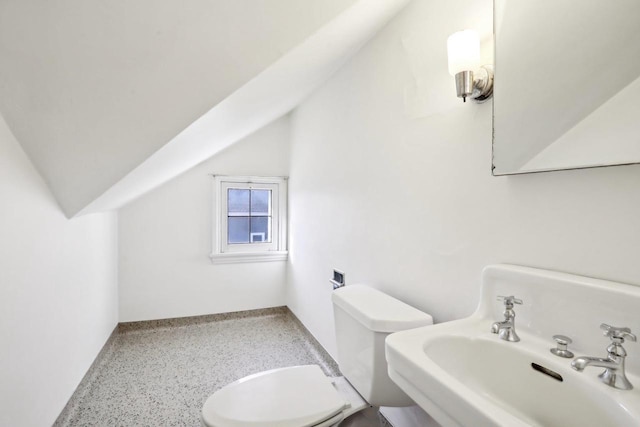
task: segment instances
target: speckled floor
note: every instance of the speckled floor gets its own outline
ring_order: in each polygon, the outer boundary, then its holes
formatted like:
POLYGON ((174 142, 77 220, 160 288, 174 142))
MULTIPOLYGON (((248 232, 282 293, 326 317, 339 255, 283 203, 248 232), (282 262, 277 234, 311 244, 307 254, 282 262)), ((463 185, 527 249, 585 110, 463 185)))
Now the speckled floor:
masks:
MULTIPOLYGON (((82 383, 55 424, 61 426, 200 426, 199 413, 204 402, 210 394, 227 384, 247 375, 274 368, 307 364, 318 364, 329 377, 339 375, 337 365, 325 352, 286 308, 277 308, 226 315, 217 315, 186 319, 121 324, 113 340, 82 383)), ((378 425, 369 413, 366 420, 351 425, 378 425)))

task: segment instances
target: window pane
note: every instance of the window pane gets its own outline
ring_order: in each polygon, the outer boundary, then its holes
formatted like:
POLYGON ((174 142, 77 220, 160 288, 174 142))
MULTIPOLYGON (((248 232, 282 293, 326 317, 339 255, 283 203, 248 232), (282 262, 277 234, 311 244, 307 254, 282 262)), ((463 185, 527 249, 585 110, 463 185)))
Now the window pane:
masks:
POLYGON ((251 217, 251 235, 250 233, 251 242, 271 242, 271 217, 251 217))
POLYGON ((249 217, 228 217, 228 243, 249 243, 249 229, 250 231, 249 217))
POLYGON ((250 202, 250 190, 246 189, 228 189, 228 216, 249 216, 250 214, 249 208, 250 202))
POLYGON ((271 214, 271 190, 251 190, 251 216, 267 216, 271 214))

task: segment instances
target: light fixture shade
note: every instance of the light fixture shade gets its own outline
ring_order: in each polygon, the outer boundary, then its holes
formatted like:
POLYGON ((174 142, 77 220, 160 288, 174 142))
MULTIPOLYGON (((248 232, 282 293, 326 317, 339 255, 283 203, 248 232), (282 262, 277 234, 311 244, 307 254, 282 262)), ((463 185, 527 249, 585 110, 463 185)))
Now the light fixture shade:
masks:
POLYGON ((454 76, 458 73, 464 71, 475 71, 480 65, 480 41, 477 32, 469 29, 457 32, 449 36, 447 43, 448 53, 448 69, 450 74, 454 76))

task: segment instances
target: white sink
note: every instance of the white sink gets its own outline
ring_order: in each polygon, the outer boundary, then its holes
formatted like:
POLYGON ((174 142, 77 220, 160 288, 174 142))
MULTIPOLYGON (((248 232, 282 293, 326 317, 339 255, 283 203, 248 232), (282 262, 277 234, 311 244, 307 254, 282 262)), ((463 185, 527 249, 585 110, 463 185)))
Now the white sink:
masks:
POLYGON ((551 337, 556 334, 568 335, 575 341, 569 348, 577 355, 605 357, 609 338, 603 336, 598 326, 602 323, 629 327, 640 336, 640 288, 627 285, 523 267, 500 265, 487 267, 484 272, 481 301, 475 313, 469 318, 392 334, 387 338, 386 349, 390 377, 419 405, 443 426, 483 427, 488 426, 516 427, 521 426, 640 426, 640 344, 626 341, 624 345, 627 351, 627 377, 635 386, 633 390, 617 390, 602 383, 597 377, 603 368, 587 367, 582 373, 571 369, 571 359, 560 358, 549 351, 555 345, 551 337), (490 332, 491 323, 502 318, 503 304, 495 300, 498 295, 513 295, 524 300, 524 305, 516 307, 516 329, 521 342, 506 342, 490 332), (554 373, 544 373, 545 369, 554 373))

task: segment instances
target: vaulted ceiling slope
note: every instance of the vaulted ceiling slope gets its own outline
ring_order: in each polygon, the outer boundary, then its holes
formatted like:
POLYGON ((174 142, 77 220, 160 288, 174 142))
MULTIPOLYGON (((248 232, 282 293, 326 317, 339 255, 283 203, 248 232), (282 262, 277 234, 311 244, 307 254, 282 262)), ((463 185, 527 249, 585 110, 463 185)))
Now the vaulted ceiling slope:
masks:
POLYGON ((286 112, 329 75, 404 5, 407 0, 192 0, 181 2, 169 0, 64 0, 53 2, 42 0, 3 0, 0 4, 0 112, 49 185, 67 216, 116 208, 195 165, 286 112))

